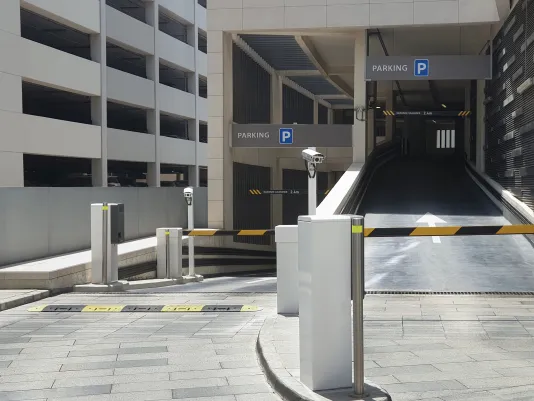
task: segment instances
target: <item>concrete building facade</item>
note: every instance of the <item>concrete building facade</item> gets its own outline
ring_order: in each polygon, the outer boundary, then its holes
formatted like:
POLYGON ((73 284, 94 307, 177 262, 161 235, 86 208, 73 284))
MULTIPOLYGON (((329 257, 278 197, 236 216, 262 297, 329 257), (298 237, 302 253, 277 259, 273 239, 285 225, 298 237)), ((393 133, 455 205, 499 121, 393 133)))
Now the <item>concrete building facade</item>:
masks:
POLYGON ((108 177, 111 173, 110 163, 135 163, 145 172, 148 186, 160 186, 164 166, 181 166, 187 173, 189 184, 199 186, 199 170, 207 165, 206 125, 208 118, 207 96, 206 7, 195 0, 3 0, 0 5, 0 47, 3 55, 0 60, 0 187, 24 187, 28 174, 47 166, 47 158, 67 158, 88 166, 84 175, 91 177, 93 186, 108 186, 108 177))
MULTIPOLYGON (((377 142, 372 139, 382 123, 382 141, 392 140, 395 128, 390 117, 377 121, 378 110, 368 107, 370 95, 374 91, 374 101, 384 109, 393 109, 401 90, 391 81, 379 82, 373 90, 365 80, 365 57, 372 55, 406 56, 425 55, 477 55, 486 48, 513 6, 508 0, 302 0, 209 0, 208 5, 208 79, 210 83, 208 98, 209 141, 208 162, 208 226, 215 228, 261 228, 249 226, 240 206, 235 206, 242 178, 236 171, 242 163, 250 168, 263 167, 270 179, 261 181, 272 188, 280 188, 290 183, 288 170, 304 170, 299 149, 243 149, 231 147, 232 124, 273 124, 352 124, 353 148, 322 148, 317 150, 326 155, 327 162, 320 166, 326 187, 331 188, 339 175, 353 163, 363 163, 377 142), (259 69, 269 75, 261 90, 269 105, 269 115, 244 117, 236 117, 243 92, 256 94, 261 86, 240 87, 244 68, 235 53, 244 53, 259 69), (357 118, 362 109, 367 118, 357 118)), ((284 222, 286 198, 273 197, 260 204, 268 216, 261 224, 271 227, 284 222)), ((469 97, 467 82, 451 82, 441 87, 443 103, 457 103, 464 107, 469 97)), ((425 97, 432 93, 425 82, 408 82, 403 85, 403 98, 411 96, 415 103, 426 101, 425 97)), ((250 95, 248 103, 261 104, 250 95)), ((248 198, 239 205, 257 202, 248 198)), ((484 89, 482 80, 478 91, 484 89)))

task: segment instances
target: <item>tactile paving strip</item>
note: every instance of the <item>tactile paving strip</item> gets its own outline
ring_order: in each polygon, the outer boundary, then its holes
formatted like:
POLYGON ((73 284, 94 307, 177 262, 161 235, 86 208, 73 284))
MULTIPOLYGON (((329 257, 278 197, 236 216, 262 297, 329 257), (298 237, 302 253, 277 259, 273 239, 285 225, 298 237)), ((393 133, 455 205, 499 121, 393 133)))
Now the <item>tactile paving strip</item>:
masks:
POLYGON ((144 313, 151 312, 255 312, 263 309, 255 305, 226 305, 222 304, 208 305, 195 305, 191 304, 175 305, 66 305, 54 304, 52 305, 42 305, 29 308, 28 312, 107 312, 111 313, 118 312, 125 312, 129 313, 140 312, 144 313))

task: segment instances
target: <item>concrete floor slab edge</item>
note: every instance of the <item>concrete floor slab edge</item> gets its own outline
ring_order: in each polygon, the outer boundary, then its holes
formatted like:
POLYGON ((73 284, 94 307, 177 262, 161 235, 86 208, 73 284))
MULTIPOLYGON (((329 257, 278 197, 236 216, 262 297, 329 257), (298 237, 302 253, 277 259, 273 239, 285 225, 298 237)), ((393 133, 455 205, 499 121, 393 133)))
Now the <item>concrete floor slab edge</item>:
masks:
MULTIPOLYGON (((268 382, 278 395, 286 401, 311 401, 328 400, 319 394, 315 393, 306 387, 295 378, 289 374, 283 366, 282 361, 273 344, 273 328, 276 318, 267 318, 260 331, 256 344, 256 350, 261 369, 263 370, 268 382), (287 376, 283 376, 279 373, 281 371, 287 372, 287 376), (278 365, 281 368, 273 368, 278 365)), ((384 397, 371 397, 364 399, 371 401, 392 401, 390 396, 383 388, 365 379, 366 392, 373 393, 382 393, 384 397)))
POLYGON ((41 300, 50 296, 50 290, 36 290, 32 292, 24 294, 24 295, 15 299, 12 299, 8 301, 0 303, 0 311, 3 311, 18 307, 27 304, 41 300))

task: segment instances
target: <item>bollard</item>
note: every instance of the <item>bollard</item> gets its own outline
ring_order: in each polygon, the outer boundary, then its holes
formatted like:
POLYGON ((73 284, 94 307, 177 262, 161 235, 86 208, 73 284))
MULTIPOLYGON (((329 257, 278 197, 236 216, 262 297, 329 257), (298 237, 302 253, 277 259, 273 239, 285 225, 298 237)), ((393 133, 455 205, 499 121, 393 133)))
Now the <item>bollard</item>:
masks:
POLYGON ((280 225, 275 228, 276 253, 277 275, 277 312, 280 314, 299 314, 298 274, 298 225, 280 225))
POLYGON ((116 286, 118 279, 118 244, 124 242, 124 205, 113 203, 98 203, 96 204, 91 204, 91 258, 92 284, 107 286, 116 286))
POLYGON ((361 216, 353 216, 351 220, 351 261, 352 283, 353 333, 353 370, 354 378, 353 383, 354 395, 362 397, 365 396, 364 391, 364 347, 363 324, 363 301, 365 293, 364 264, 364 218, 361 216))
POLYGON ((156 230, 157 246, 157 279, 172 279, 180 281, 182 280, 182 241, 183 232, 182 228, 159 228, 156 230))
MULTIPOLYGON (((188 236, 188 256, 189 260, 188 277, 190 279, 192 278, 198 281, 203 281, 203 276, 195 274, 195 263, 194 236, 188 236)), ((188 230, 194 230, 194 192, 192 187, 188 187, 184 189, 184 197, 186 201, 188 208, 188 230)))
POLYGON ((349 235, 351 224, 351 216, 299 216, 298 225, 299 326, 300 354, 300 381, 313 391, 341 388, 350 388, 352 384, 352 370, 351 303, 351 239, 349 235))

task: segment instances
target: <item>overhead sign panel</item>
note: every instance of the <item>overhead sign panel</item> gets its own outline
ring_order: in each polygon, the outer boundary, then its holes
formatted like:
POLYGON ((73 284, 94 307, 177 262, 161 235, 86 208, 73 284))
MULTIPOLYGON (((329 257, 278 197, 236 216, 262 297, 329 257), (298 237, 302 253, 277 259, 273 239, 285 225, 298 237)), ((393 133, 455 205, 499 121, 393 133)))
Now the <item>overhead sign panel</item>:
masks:
POLYGON ((482 56, 462 55, 460 56, 430 56, 426 57, 414 56, 375 56, 367 57, 366 62, 366 80, 372 81, 389 80, 480 80, 491 79, 491 56, 482 56))
POLYGON ((232 124, 232 147, 249 148, 282 148, 286 147, 295 148, 318 147, 352 147, 352 125, 323 125, 293 124, 286 125, 264 124, 232 124))

